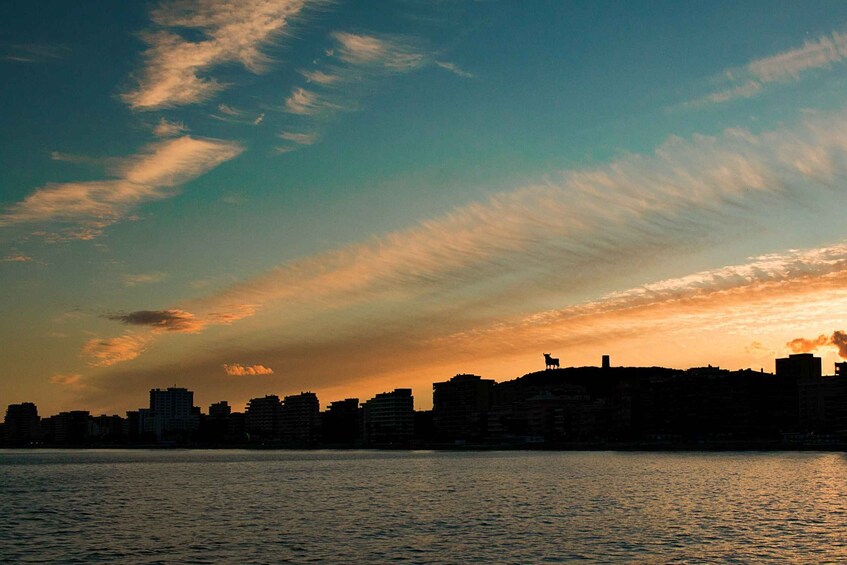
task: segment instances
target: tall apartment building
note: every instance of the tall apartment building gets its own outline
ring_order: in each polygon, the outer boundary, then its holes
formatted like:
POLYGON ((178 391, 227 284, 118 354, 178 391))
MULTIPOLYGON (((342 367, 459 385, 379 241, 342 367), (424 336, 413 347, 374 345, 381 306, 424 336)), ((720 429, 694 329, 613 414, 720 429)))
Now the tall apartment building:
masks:
POLYGON ((30 402, 25 402, 20 404, 12 404, 8 406, 5 416, 3 429, 5 441, 9 444, 27 444, 39 439, 40 435, 40 420, 36 405, 30 402))
POLYGON ((468 374, 459 374, 446 381, 433 384, 433 421, 436 437, 439 441, 454 442, 479 442, 485 437, 488 413, 492 404, 495 381, 468 374))
POLYGON ((274 440, 279 439, 280 435, 282 405, 277 395, 269 395, 264 397, 251 399, 248 403, 245 415, 245 429, 251 440, 274 440))
POLYGON ((281 413, 281 426, 282 438, 286 443, 296 446, 307 446, 314 445, 319 440, 320 411, 319 400, 314 392, 304 392, 297 395, 284 396, 281 413))
POLYGON ((321 414, 321 428, 322 442, 331 445, 344 445, 351 446, 355 444, 358 438, 361 426, 359 401, 357 397, 330 403, 327 410, 321 414))
POLYGON ((380 393, 363 404, 363 434, 365 443, 372 445, 403 445, 411 442, 414 432, 414 401, 411 389, 396 389, 392 392, 380 393))
POLYGON ((183 439, 199 428, 199 412, 193 405, 193 392, 183 388, 171 387, 165 390, 159 389, 150 389, 150 407, 139 409, 139 426, 141 433, 152 434, 158 439, 177 438, 183 439))

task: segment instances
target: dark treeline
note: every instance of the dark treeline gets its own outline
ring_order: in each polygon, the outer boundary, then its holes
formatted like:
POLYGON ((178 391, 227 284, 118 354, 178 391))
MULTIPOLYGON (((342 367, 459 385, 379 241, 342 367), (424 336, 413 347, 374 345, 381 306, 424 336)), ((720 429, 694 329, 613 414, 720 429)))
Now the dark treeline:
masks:
POLYGON ((149 406, 120 416, 92 416, 86 411, 70 411, 41 419, 33 403, 12 404, 7 409, 1 436, 7 446, 163 446, 301 448, 541 448, 564 449, 595 448, 775 448, 840 447, 847 445, 847 363, 836 363, 834 376, 822 376, 821 359, 810 354, 799 354, 776 360, 776 374, 748 370, 730 371, 711 366, 683 371, 657 367, 611 367, 606 357, 602 367, 552 368, 500 383, 465 373, 433 385, 433 411, 415 411, 411 389, 400 389, 380 394, 362 404, 355 397, 331 403, 321 412, 318 397, 310 391, 281 398, 274 395, 251 399, 244 412, 233 412, 226 400, 212 404, 206 414, 193 404, 193 392, 180 388, 150 390, 149 406))

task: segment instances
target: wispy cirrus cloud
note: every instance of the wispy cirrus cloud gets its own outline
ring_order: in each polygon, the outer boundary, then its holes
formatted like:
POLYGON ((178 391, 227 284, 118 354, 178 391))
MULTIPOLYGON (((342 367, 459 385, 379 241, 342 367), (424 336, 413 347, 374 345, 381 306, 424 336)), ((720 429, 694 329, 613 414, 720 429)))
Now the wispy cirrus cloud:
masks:
MULTIPOLYGON (((114 171, 114 178, 107 180, 48 184, 0 214, 0 227, 29 223, 55 222, 74 225, 57 238, 90 239, 96 237, 108 226, 127 216, 129 212, 141 204, 175 195, 179 186, 192 180, 241 153, 242 145, 233 142, 184 136, 150 144, 138 154, 118 161, 114 171)), ((42 232, 48 238, 51 232, 42 232)))
MULTIPOLYGON (((658 281, 561 308, 506 317, 497 315, 463 321, 460 311, 452 310, 433 316, 406 308, 402 322, 385 320, 360 326, 353 333, 335 332, 317 338, 297 332, 254 346, 249 353, 285 374, 285 380, 276 381, 281 388, 294 391, 307 387, 321 395, 367 394, 399 382, 429 391, 434 373, 453 374, 457 367, 466 367, 487 376, 512 377, 532 366, 540 367, 540 351, 551 349, 561 355, 564 363, 583 357, 586 351, 626 355, 630 362, 642 350, 645 361, 669 365, 692 356, 674 345, 690 337, 724 339, 724 347, 737 349, 737 366, 770 362, 782 344, 756 342, 743 348, 738 345, 753 336, 791 335, 799 328, 815 328, 840 323, 847 308, 847 244, 839 243, 828 247, 786 251, 750 258, 747 262, 658 281), (332 371, 343 358, 345 371, 332 371), (458 332, 449 329, 466 326, 458 332)), ((209 371, 220 365, 218 347, 208 348, 178 366, 188 382, 207 383, 209 371)), ((161 374, 162 367, 139 373, 123 372, 111 376, 123 385, 132 377, 142 392, 150 375, 161 374)), ((714 350, 703 349, 714 363, 714 350)), ((827 334, 824 341, 833 342, 827 334)))
POLYGON ((151 18, 155 27, 140 35, 148 46, 144 54, 145 65, 139 74, 136 87, 122 95, 122 99, 134 110, 151 110, 206 101, 226 86, 209 75, 212 70, 225 63, 238 63, 251 72, 259 73, 265 70, 270 60, 263 50, 280 38, 309 3, 313 4, 322 2, 302 0, 245 0, 235 3, 224 0, 178 0, 160 4, 151 11, 151 18), (200 35, 199 39, 190 39, 182 33, 184 29, 200 35))
POLYGON ((161 282, 167 278, 167 273, 161 272, 153 272, 149 273, 143 273, 127 274, 123 276, 123 281, 125 286, 132 287, 139 285, 161 282))
POLYGON ((4 262, 32 262, 33 258, 30 256, 23 253, 18 252, 14 252, 5 256, 2 260, 4 262))
POLYGON ((49 379, 50 384, 56 384, 71 387, 78 387, 81 383, 82 375, 78 373, 54 373, 49 379))
MULTIPOLYGON (((360 339, 361 325, 384 328, 422 343, 439 336, 465 335, 518 315, 522 327, 530 325, 524 313, 543 304, 558 303, 573 309, 553 314, 532 314, 539 328, 555 327, 557 319, 572 320, 587 314, 599 321, 606 310, 623 312, 643 308, 666 309, 677 301, 692 301, 698 293, 714 297, 711 302, 696 299, 703 309, 728 302, 734 282, 774 297, 783 280, 801 281, 806 274, 821 279, 840 269, 847 251, 837 247, 797 255, 761 256, 749 264, 658 282, 626 293, 604 296, 598 305, 587 305, 576 300, 598 284, 645 269, 679 252, 689 253, 717 243, 718 235, 759 215, 764 219, 771 205, 832 194, 832 186, 847 176, 847 112, 807 117, 796 125, 756 134, 736 128, 716 136, 672 137, 649 155, 628 155, 600 167, 565 172, 549 181, 494 195, 487 200, 459 207, 440 217, 423 221, 413 227, 284 264, 264 274, 179 307, 190 312, 233 312, 247 304, 266 313, 262 320, 273 319, 276 335, 288 336, 287 354, 307 327, 311 333, 301 339, 322 341, 321 331, 341 339, 360 339)), ((281 358, 268 356, 276 367, 281 358)), ((724 323, 717 317, 710 324, 724 323)))
POLYGON ((294 132, 284 131, 279 134, 279 138, 301 145, 311 145, 317 142, 319 135, 315 132, 294 132))
POLYGON ((223 367, 227 375, 236 376, 270 375, 274 373, 273 369, 262 365, 242 365, 238 363, 234 363, 232 364, 224 364, 223 367))
POLYGON ((344 62, 358 66, 368 66, 372 65, 392 71, 402 72, 411 70, 421 67, 427 60, 427 56, 416 47, 409 38, 401 37, 380 36, 365 34, 357 34, 345 32, 333 32, 332 37, 337 42, 332 52, 335 57, 344 62))
POLYGON ((14 44, 7 47, 4 54, 0 57, 4 60, 19 63, 40 63, 61 60, 68 56, 71 51, 67 45, 40 43, 25 43, 23 44, 14 44))
POLYGON ((749 98, 760 94, 766 85, 799 80, 803 74, 811 70, 829 68, 837 64, 842 64, 847 58, 847 34, 836 32, 821 36, 814 40, 807 40, 801 46, 770 56, 751 61, 743 67, 727 70, 724 74, 725 87, 687 104, 691 106, 699 106, 707 104, 721 103, 740 98, 749 98))
POLYGON ((807 196, 815 190, 828 193, 834 180, 847 178, 847 113, 809 119, 794 127, 756 134, 740 129, 727 130, 721 136, 696 136, 690 140, 671 138, 651 155, 628 155, 604 167, 568 172, 547 183, 498 194, 486 201, 455 209, 443 217, 421 222, 418 226, 313 257, 295 261, 232 289, 234 299, 262 304, 277 300, 348 303, 368 300, 386 293, 436 293, 470 284, 508 285, 555 276, 561 287, 574 284, 602 266, 612 267, 640 257, 655 257, 657 249, 683 249, 696 244, 703 235, 747 219, 742 214, 769 201, 791 200, 807 196))
POLYGON ((132 332, 128 332, 121 336, 109 338, 93 338, 85 342, 81 350, 82 356, 89 358, 89 364, 93 366, 106 367, 135 359, 147 349, 151 341, 151 335, 132 332))
MULTIPOLYGON (((435 65, 459 76, 470 78, 474 76, 452 63, 436 60, 433 54, 417 38, 400 35, 372 34, 337 31, 330 34, 331 47, 325 50, 326 57, 317 63, 315 68, 298 71, 306 80, 307 86, 295 86, 284 102, 283 110, 291 115, 318 120, 325 120, 341 112, 356 110, 359 106, 359 100, 376 87, 378 79, 388 76, 416 71, 425 67, 435 65)), ((293 139, 285 139, 294 143, 275 148, 277 153, 288 153, 305 144, 293 139)))
POLYGON ((170 121, 164 118, 161 118, 158 123, 153 126, 153 133, 158 137, 172 137, 180 135, 189 130, 183 122, 175 121, 170 121))
POLYGON ((435 65, 452 73, 460 77, 465 78, 476 78, 474 74, 464 70, 454 63, 441 61, 435 61, 435 65))

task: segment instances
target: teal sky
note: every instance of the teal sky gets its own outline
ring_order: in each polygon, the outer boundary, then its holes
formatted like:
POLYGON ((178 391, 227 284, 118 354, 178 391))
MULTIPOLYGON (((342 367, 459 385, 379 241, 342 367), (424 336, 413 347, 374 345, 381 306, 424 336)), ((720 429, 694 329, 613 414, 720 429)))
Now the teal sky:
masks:
MULTIPOLYGON (((620 363, 773 368, 773 358, 797 350, 790 340, 832 334, 847 314, 847 245, 842 210, 847 201, 847 4, 840 2, 560 2, 207 0, 139 3, 4 2, 0 9, 0 273, 1 403, 35 401, 45 414, 76 407, 118 413, 144 404, 147 388, 177 384, 193 388, 201 405, 226 398, 239 406, 252 396, 317 391, 323 403, 411 385, 419 408, 430 404, 431 383, 465 371, 503 380, 541 367, 541 351, 553 351, 568 365, 595 364, 604 352, 620 363)), ((827 364, 837 359, 837 345, 817 340, 827 364)))

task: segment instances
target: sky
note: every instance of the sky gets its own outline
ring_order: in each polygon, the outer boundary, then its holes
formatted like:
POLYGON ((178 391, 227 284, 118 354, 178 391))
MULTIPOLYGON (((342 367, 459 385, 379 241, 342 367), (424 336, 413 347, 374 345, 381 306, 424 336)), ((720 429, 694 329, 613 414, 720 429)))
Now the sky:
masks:
POLYGON ((801 351, 822 355, 826 373, 847 351, 847 190, 847 5, 843 2, 683 2, 211 0, 148 2, 10 2, 0 4, 0 405, 33 400, 43 415, 74 409, 117 414, 146 405, 149 388, 188 386, 201 407, 226 398, 238 410, 252 397, 315 391, 323 404, 409 386, 419 409, 431 407, 431 384, 463 372, 504 381, 545 367, 542 353, 552 353, 565 366, 597 365, 609 353, 613 365, 774 369, 774 358, 801 351))

